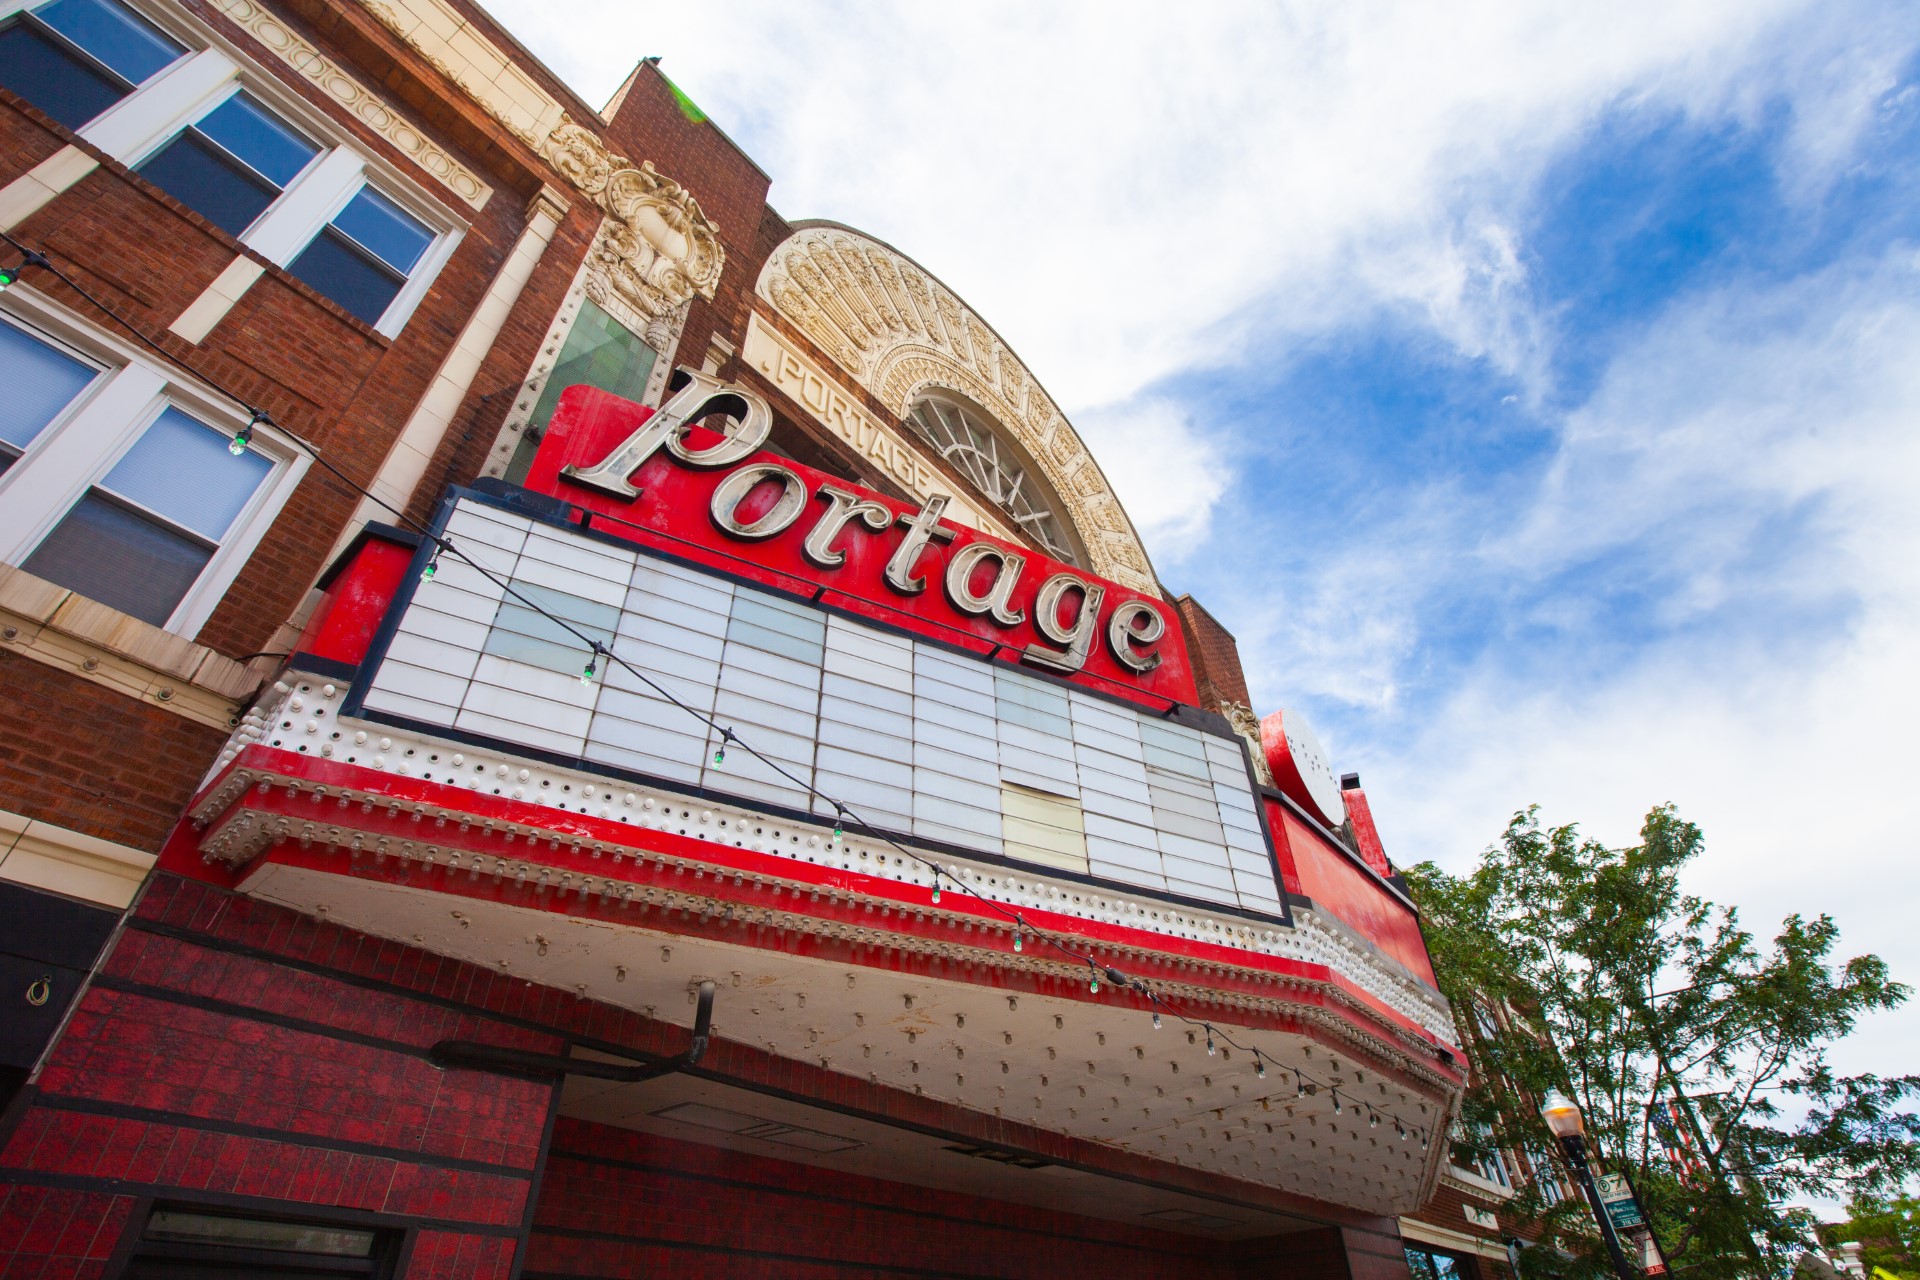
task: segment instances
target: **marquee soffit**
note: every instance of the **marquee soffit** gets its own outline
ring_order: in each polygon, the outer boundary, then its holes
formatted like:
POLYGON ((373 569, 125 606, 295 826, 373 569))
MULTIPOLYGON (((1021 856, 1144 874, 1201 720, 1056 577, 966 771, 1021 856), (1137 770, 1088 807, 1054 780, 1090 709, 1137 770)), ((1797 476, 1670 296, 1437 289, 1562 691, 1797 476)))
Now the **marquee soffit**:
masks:
POLYGON ((794 233, 774 250, 763 267, 755 290, 898 418, 904 418, 923 391, 943 387, 979 404, 1030 455, 1064 507, 1089 555, 1091 570, 1138 591, 1160 594, 1150 563, 1129 519, 1095 460, 1036 379, 993 329, 933 275, 890 246, 837 223, 814 221, 794 224, 794 233))

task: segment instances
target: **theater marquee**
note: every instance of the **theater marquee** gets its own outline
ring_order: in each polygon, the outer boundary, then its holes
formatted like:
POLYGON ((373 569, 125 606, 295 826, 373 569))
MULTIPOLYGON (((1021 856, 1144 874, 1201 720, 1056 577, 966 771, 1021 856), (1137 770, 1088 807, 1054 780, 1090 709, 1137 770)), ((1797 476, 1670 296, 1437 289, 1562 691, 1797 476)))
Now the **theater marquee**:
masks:
POLYGON ((583 524, 514 509, 512 501, 465 495, 445 515, 444 534, 487 573, 445 557, 400 614, 357 697, 363 710, 821 822, 842 802, 875 830, 933 849, 1039 865, 1265 916, 1284 916, 1267 830, 1242 743, 1218 718, 1198 714, 1184 642, 1161 602, 944 520, 939 497, 912 508, 758 450, 765 406, 749 402, 732 437, 675 424, 721 403, 718 383, 696 387, 659 413, 584 387, 565 393, 527 485, 587 510, 583 524), (583 683, 589 648, 573 631, 626 659, 583 683), (727 746, 694 712, 711 717, 765 754, 766 761, 727 746))

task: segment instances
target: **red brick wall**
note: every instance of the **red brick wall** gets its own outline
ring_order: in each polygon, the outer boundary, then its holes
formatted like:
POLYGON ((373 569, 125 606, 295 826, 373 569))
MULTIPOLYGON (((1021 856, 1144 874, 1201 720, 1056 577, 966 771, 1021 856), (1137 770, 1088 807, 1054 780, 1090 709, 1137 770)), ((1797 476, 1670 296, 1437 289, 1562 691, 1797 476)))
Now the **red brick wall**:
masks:
POLYGON ((765 253, 758 251, 770 179, 713 122, 691 120, 676 101, 669 83, 655 65, 640 66, 605 135, 609 147, 637 162, 650 160, 660 172, 685 186, 699 202, 703 212, 716 224, 728 257, 714 302, 698 301, 691 307, 679 350, 679 362, 699 367, 712 334, 718 332, 739 346, 749 297, 752 293, 765 253))
MULTIPOLYGON (((398 337, 384 338, 277 267, 271 267, 200 345, 167 334, 167 327, 237 254, 245 253, 239 242, 114 162, 107 162, 13 231, 23 242, 45 249, 55 264, 164 349, 171 362, 267 410, 278 424, 316 444, 334 465, 361 484, 368 482, 525 225, 525 199, 510 188, 497 189, 484 210, 477 212, 421 173, 417 186, 471 226, 398 337)), ((260 650, 298 605, 359 498, 315 465, 281 513, 197 639, 235 658, 260 650)), ((86 144, 12 95, 0 90, 0 183, 7 182, 63 143, 86 144)), ((29 281, 92 326, 124 340, 120 326, 53 278, 38 274, 29 281)), ((338 105, 291 76, 290 87, 340 119, 338 105)), ((342 130, 376 151, 386 146, 343 117, 342 130)), ((277 75, 278 59, 264 58, 259 65, 277 75)))
POLYGON ((0 649, 0 808, 156 854, 226 733, 20 656, 0 649))
POLYGON ((1207 610, 1189 595, 1181 595, 1175 602, 1199 687, 1202 706, 1212 709, 1222 702, 1250 703, 1250 697, 1235 639, 1207 610))

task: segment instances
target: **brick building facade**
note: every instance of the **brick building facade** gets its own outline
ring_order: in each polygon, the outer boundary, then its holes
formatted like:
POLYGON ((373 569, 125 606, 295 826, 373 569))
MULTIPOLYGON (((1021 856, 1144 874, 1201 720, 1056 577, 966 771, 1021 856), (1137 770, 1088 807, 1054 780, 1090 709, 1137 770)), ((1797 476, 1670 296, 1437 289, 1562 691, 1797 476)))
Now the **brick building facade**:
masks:
POLYGON ((648 62, 596 110, 466 0, 43 0, 0 17, 0 224, 23 268, 0 296, 0 363, 17 394, 0 423, 0 1276, 1096 1275, 1129 1264, 1176 1276, 1406 1277, 1402 1224, 1458 1191, 1445 1154, 1464 1067, 1409 901, 1296 715, 1256 720, 1231 636, 1193 599, 1167 594, 1092 454, 1019 356, 925 266, 855 229, 776 214, 765 174, 648 62))

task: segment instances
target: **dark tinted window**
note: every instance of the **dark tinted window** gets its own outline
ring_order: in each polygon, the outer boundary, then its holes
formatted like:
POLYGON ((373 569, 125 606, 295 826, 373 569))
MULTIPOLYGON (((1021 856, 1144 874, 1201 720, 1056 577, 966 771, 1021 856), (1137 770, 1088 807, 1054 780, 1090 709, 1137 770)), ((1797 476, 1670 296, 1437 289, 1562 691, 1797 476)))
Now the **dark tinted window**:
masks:
POLYGON ((184 54, 185 48, 124 5, 112 0, 58 0, 34 10, 34 15, 134 86, 142 83, 184 54))
POLYGON ((29 572, 162 627, 212 559, 213 553, 273 469, 271 461, 250 450, 237 458, 227 451, 228 437, 170 406, 100 481, 67 514, 21 565, 29 572))
POLYGON ((363 188, 288 268, 290 272, 370 325, 378 322, 434 238, 430 229, 371 188, 363 188))
POLYGON ((234 236, 242 234, 320 150, 245 93, 236 93, 140 166, 142 175, 234 236))
POLYGON ((219 1277, 245 1277, 249 1280, 297 1280, 302 1277, 382 1277, 390 1274, 399 1234, 391 1230, 303 1219, 272 1219, 188 1206, 154 1208, 144 1227, 125 1275, 128 1280, 214 1280, 219 1277))
POLYGON ((115 0, 59 0, 19 17, 0 34, 0 83, 71 129, 78 130, 185 53, 185 48, 115 0))
POLYGON ((115 501, 97 489, 87 493, 23 563, 22 569, 159 627, 164 625, 211 558, 213 548, 115 501))
POLYGON ((333 221, 333 225, 382 261, 404 275, 411 272, 434 238, 431 231, 388 199, 371 188, 363 188, 333 221))

